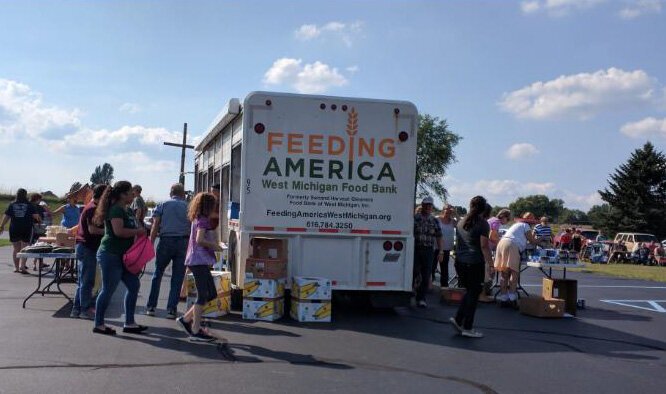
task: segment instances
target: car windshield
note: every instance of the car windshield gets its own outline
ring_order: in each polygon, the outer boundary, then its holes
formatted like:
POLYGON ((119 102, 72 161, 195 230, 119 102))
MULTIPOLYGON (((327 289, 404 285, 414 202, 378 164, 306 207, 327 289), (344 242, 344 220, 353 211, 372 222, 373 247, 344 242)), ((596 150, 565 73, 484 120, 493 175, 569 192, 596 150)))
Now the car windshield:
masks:
POLYGON ((595 239, 599 233, 598 231, 589 230, 585 230, 581 232, 582 236, 588 239, 595 239))
POLYGON ((654 235, 646 234, 635 234, 634 236, 635 242, 650 242, 654 241, 657 242, 657 240, 655 236, 654 235))

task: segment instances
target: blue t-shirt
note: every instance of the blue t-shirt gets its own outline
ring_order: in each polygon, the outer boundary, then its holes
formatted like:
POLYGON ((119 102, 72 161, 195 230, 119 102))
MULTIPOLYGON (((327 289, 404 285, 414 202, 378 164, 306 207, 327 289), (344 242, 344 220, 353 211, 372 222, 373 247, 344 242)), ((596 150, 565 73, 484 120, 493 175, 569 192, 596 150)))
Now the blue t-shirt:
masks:
POLYGON ((187 216, 188 206, 187 202, 183 199, 173 197, 172 199, 158 205, 152 216, 160 218, 160 237, 184 237, 189 236, 191 224, 187 216))
POLYGON ((80 210, 77 206, 73 206, 68 204, 65 207, 63 211, 63 217, 61 222, 61 226, 68 228, 72 228, 78 224, 80 216, 80 210))

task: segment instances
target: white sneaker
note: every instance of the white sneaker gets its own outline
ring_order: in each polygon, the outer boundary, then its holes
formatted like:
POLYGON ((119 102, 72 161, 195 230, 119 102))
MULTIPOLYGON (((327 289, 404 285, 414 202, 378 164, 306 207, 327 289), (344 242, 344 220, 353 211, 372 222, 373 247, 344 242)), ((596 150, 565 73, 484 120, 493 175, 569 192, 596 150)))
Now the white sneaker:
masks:
POLYGON ((498 296, 497 299, 500 302, 505 302, 509 301, 509 297, 508 294, 504 293, 498 296))
POLYGON ((427 308, 427 304, 425 300, 420 300, 417 304, 418 307, 423 308, 427 308))
POLYGON ((512 302, 517 301, 518 298, 517 293, 509 293, 508 296, 508 300, 512 302))
POLYGON ((471 330, 463 330, 461 334, 463 337, 474 338, 483 338, 484 336, 482 333, 473 329, 469 329, 471 330))

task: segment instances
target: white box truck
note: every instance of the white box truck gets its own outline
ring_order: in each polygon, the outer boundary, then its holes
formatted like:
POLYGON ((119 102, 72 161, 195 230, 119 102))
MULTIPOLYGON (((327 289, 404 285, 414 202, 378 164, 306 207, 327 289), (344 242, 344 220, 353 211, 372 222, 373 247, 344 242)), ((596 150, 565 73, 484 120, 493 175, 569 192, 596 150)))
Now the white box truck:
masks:
POLYGON ((263 92, 252 92, 242 101, 233 98, 211 125, 206 135, 196 148, 195 181, 197 191, 206 190, 215 184, 221 184, 221 239, 228 244, 228 263, 234 286, 241 288, 244 280, 245 262, 251 252, 251 240, 256 237, 282 238, 286 241, 289 276, 310 276, 330 278, 334 291, 364 291, 376 303, 385 305, 408 302, 412 291, 413 259, 413 225, 418 116, 416 107, 411 102, 263 92))

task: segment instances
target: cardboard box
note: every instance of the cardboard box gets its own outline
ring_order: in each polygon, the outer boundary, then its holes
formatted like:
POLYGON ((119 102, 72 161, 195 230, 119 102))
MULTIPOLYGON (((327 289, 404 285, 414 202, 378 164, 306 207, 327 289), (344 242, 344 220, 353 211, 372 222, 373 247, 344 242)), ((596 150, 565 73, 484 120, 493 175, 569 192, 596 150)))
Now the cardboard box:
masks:
POLYGON ((562 299, 565 303, 565 312, 574 316, 576 315, 577 309, 577 281, 570 279, 554 279, 544 278, 543 281, 542 297, 546 299, 562 299))
POLYGON ((466 292, 465 288, 454 288, 446 287, 441 289, 441 302, 450 305, 458 305, 461 301, 466 292))
POLYGON ((286 280, 284 279, 256 279, 246 276, 243 291, 243 298, 276 298, 283 297, 285 288, 286 280))
MULTIPOLYGON (((229 313, 231 309, 231 298, 230 293, 218 293, 218 297, 203 306, 203 317, 212 318, 220 317, 225 315, 229 313)), ((188 296, 186 300, 186 310, 196 303, 196 296, 192 297, 188 296)))
POLYGON ((301 300, 330 300, 332 295, 332 284, 329 279, 318 277, 293 277, 292 280, 291 293, 292 297, 301 300))
POLYGON ((287 259, 286 246, 286 240, 277 238, 266 238, 256 237, 251 239, 252 253, 252 257, 258 259, 287 259))
POLYGON ((250 278, 257 279, 281 279, 287 277, 287 261, 283 259, 272 259, 248 258, 246 261, 246 278, 247 274, 251 274, 250 278))
POLYGON ((284 299, 282 298, 271 299, 253 298, 245 298, 243 301, 243 308, 242 315, 243 319, 251 320, 274 321, 283 317, 284 313, 284 299))
POLYGON ((560 318, 564 316, 565 301, 560 299, 546 299, 542 297, 534 296, 524 297, 519 300, 519 308, 521 313, 526 315, 545 318, 560 318))
MULTIPOLYGON (((211 318, 224 316, 230 312, 231 276, 230 272, 211 271, 216 286, 217 294, 217 298, 209 302, 203 306, 203 316, 206 317, 211 318)), ((186 282, 187 295, 186 302, 186 310, 196 303, 197 293, 194 277, 191 273, 187 275, 186 282)))
POLYGON ((320 300, 305 301, 292 298, 291 303, 290 314, 291 318, 300 322, 330 322, 331 320, 332 305, 331 301, 318 301, 320 300))
MULTIPOLYGON (((217 293, 226 293, 231 291, 231 272, 215 271, 211 271, 216 287, 217 293)), ((196 288, 194 277, 190 272, 186 278, 186 282, 187 296, 196 297, 197 293, 196 288)))

